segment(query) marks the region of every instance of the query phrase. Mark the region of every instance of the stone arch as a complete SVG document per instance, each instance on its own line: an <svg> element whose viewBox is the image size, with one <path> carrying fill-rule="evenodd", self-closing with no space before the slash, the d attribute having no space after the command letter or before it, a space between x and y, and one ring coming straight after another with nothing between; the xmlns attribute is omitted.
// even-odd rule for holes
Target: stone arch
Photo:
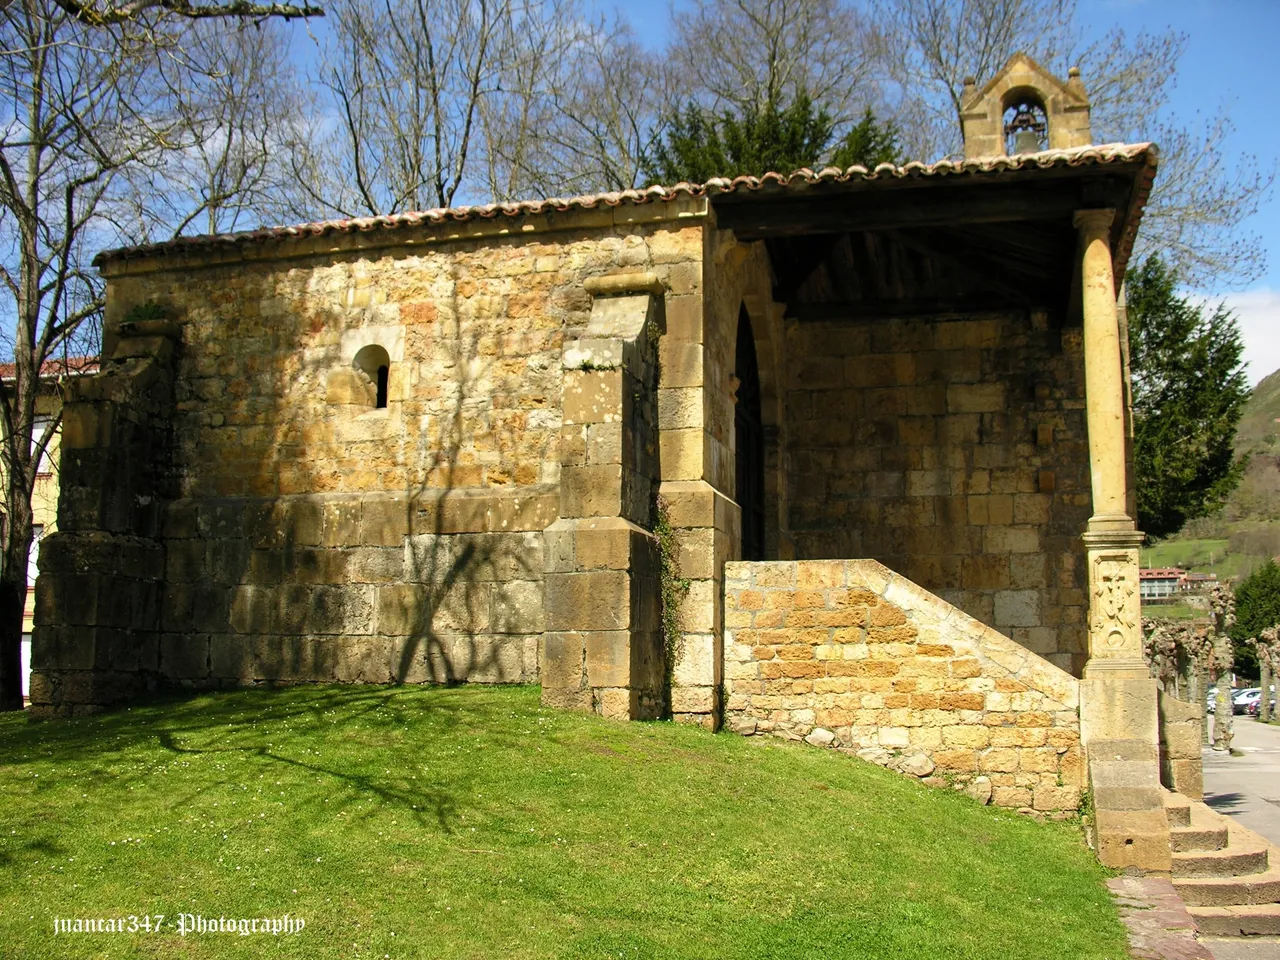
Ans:
<svg viewBox="0 0 1280 960"><path fill-rule="evenodd" d="M760 371L754 334L749 314L744 303L739 312L735 349L734 445L735 461L735 498L741 510L739 555L745 560L763 560L766 556L766 457Z"/></svg>
<svg viewBox="0 0 1280 960"><path fill-rule="evenodd" d="M783 379L785 369L784 352L783 317L784 305L774 303L770 295L772 282L768 264L760 269L760 281L752 284L742 298L741 307L747 315L754 344L760 383L760 401L765 461L765 558L770 559L791 559L794 555L788 532L786 469L786 421L784 407L785 386Z"/></svg>
<svg viewBox="0 0 1280 960"><path fill-rule="evenodd" d="M1048 133L1049 129L1048 112L1044 97L1037 87L1025 85L1009 89L1001 98L1001 122L1005 137L1006 153L1011 154L1037 152L1047 148L1049 142ZM1023 137L1027 141L1020 146Z"/></svg>

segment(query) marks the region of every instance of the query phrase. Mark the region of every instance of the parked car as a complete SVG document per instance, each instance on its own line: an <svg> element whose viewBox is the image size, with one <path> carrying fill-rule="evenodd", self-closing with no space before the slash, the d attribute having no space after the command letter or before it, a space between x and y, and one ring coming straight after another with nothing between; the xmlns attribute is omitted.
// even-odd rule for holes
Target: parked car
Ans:
<svg viewBox="0 0 1280 960"><path fill-rule="evenodd" d="M1248 688L1236 692L1232 697L1233 709L1233 714L1243 714L1248 712L1248 706L1261 700L1261 688Z"/></svg>
<svg viewBox="0 0 1280 960"><path fill-rule="evenodd" d="M1207 692L1206 707L1207 712L1211 714L1215 712L1216 706L1217 690L1216 686Z"/></svg>
<svg viewBox="0 0 1280 960"><path fill-rule="evenodd" d="M1247 710L1247 715L1256 717L1260 714L1261 696L1248 705ZM1271 710L1273 717L1276 716L1276 701L1274 696L1271 701Z"/></svg>
<svg viewBox="0 0 1280 960"><path fill-rule="evenodd" d="M1249 693L1254 694L1248 697L1245 702L1245 714L1252 716L1258 716L1260 712L1260 708L1262 701L1262 697L1260 688L1255 688ZM1271 711L1275 716L1276 706L1275 685L1270 686L1271 702Z"/></svg>

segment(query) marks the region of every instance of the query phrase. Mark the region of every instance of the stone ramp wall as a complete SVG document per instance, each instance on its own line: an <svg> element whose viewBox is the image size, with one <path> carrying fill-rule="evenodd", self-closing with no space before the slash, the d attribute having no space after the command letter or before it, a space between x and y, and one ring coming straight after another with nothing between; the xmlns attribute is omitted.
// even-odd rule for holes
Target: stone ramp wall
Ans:
<svg viewBox="0 0 1280 960"><path fill-rule="evenodd" d="M1076 678L873 560L730 562L725 569L727 725L742 734L771 734L841 748L935 784L962 787L1001 806L1057 812L1077 809L1084 780Z"/></svg>

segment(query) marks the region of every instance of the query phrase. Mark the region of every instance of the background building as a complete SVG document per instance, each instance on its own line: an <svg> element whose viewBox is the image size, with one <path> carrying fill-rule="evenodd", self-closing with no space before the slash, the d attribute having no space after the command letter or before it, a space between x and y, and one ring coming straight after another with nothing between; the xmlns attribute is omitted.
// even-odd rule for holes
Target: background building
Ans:
<svg viewBox="0 0 1280 960"><path fill-rule="evenodd" d="M24 698L29 695L29 677L31 662L31 642L35 605L35 586L40 540L56 530L59 485L57 471L60 453L60 430L55 435L39 465L32 499L33 521L33 542L28 563L27 593L24 608L22 652L22 690ZM67 378L97 373L98 358L73 357L49 362L41 372L42 382L32 429L34 439L42 436L49 422L61 415L62 397L61 385ZM0 364L0 388L4 388L14 377L13 364ZM3 484L0 482L0 537L6 529L7 513L3 498ZM0 480L3 479L4 463L0 460Z"/></svg>

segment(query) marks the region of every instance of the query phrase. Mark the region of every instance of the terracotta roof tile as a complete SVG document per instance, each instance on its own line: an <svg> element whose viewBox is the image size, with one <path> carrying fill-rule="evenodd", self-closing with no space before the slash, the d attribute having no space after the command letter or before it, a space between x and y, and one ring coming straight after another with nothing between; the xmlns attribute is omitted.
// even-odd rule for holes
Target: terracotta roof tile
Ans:
<svg viewBox="0 0 1280 960"><path fill-rule="evenodd" d="M1129 241L1136 230L1137 217L1146 201L1155 169L1157 150L1151 143L1101 145L1010 156L945 160L933 163L911 162L901 166L882 164L872 169L856 165L845 169L830 167L816 172L806 168L785 175L771 172L759 177L714 178L703 184L679 183L673 186L659 186L562 198L444 208L379 216L332 220L224 234L181 237L159 243L105 251L96 255L95 266L112 261L207 248L219 248L344 233L348 234L428 226L436 224L611 207L775 189L791 189L825 183L875 182L963 175L995 175L1011 171L1143 162L1147 170L1135 191L1136 209L1129 210Z"/></svg>
<svg viewBox="0 0 1280 960"><path fill-rule="evenodd" d="M40 374L42 378L53 378L66 375L85 375L97 373L100 365L99 356L72 356L65 358L59 357L46 360L42 365ZM11 362L0 363L0 380L13 380L16 375L16 365Z"/></svg>

